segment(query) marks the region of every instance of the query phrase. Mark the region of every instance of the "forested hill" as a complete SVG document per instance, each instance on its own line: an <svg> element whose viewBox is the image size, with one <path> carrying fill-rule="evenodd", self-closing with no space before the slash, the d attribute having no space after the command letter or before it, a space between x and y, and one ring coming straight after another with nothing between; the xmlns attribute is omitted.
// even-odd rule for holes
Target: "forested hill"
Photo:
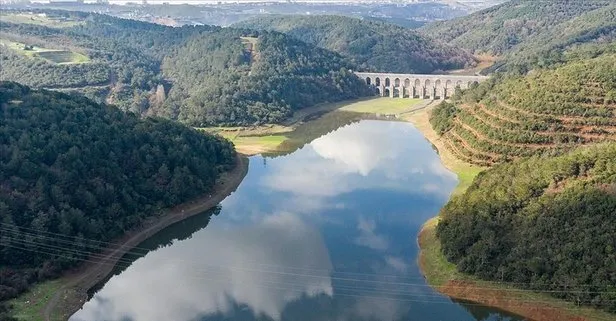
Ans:
<svg viewBox="0 0 616 321"><path fill-rule="evenodd" d="M281 33L244 31L237 29L224 29L193 39L177 50L177 54L167 57L163 65L163 74L174 83L163 109L159 110L160 114L192 125L273 123L281 121L295 110L319 103L356 98L372 94L370 89L350 71L353 67L337 54L300 41Z"/></svg>
<svg viewBox="0 0 616 321"><path fill-rule="evenodd" d="M603 47L591 52L585 50L565 56L572 60L557 68L534 70L530 75L499 75L455 97L451 103L443 103L433 111L430 121L437 132L441 134L448 148L460 158L472 163L489 165L532 155L557 155L580 145L616 140L616 82L614 78L616 71L616 45ZM602 54L592 59L598 52Z"/></svg>
<svg viewBox="0 0 616 321"><path fill-rule="evenodd" d="M475 52L485 52L499 55L539 34L544 33L562 23L591 11L613 4L613 2L608 0L576 1L546 1L524 0L512 0L505 3L456 19L428 24L421 29L424 33L437 39L441 39L454 45L466 48Z"/></svg>
<svg viewBox="0 0 616 321"><path fill-rule="evenodd" d="M572 301L579 305L588 305L616 313L616 193L616 144L612 143L583 148L562 156L553 158L535 157L522 161L500 165L478 176L466 193L453 198L442 210L437 232L444 253L449 260L457 264L459 270L489 280L500 282L515 282L516 286L539 291Z"/></svg>
<svg viewBox="0 0 616 321"><path fill-rule="evenodd" d="M383 22L362 20L356 18L337 16L280 16L259 17L257 19L241 22L235 26L264 30L273 30L285 33L303 41L337 52L353 61L361 71L371 71L409 73L431 73L441 70L456 69L475 64L474 58L469 54L458 47L452 47L438 41L433 41L412 30Z"/></svg>
<svg viewBox="0 0 616 321"><path fill-rule="evenodd" d="M230 142L217 136L208 135L167 120L149 118L141 120L136 116L105 105L99 105L84 97L42 90L36 90L11 82L0 82L0 301L16 296L34 282L51 277L85 259L87 254L100 249L100 243L85 240L109 241L122 235L128 230L137 226L147 218L159 214L161 209L176 205L202 195L211 189L221 173L235 166L235 152Z"/></svg>
<svg viewBox="0 0 616 321"><path fill-rule="evenodd" d="M89 13L44 10L32 12L4 11L0 24L0 79L15 81L39 88L51 88L59 91L83 93L91 99L116 105L121 109L141 115L158 115L182 120L193 125L232 124L247 124L280 121L294 110L323 102L355 98L371 94L366 86L347 70L357 67L334 53L274 32L259 33L243 30L203 26L188 26L177 28Z"/></svg>

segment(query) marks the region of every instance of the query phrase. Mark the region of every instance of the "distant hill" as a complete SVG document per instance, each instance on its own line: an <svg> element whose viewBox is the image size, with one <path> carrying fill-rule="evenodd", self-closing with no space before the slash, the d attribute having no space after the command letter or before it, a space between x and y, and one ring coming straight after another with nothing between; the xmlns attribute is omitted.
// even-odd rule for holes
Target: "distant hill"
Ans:
<svg viewBox="0 0 616 321"><path fill-rule="evenodd" d="M44 10L46 11L2 11L3 18L0 22L0 77L35 87L82 93L100 103L106 102L140 115L157 115L180 120L197 126L219 124L249 124L281 121L294 110L323 102L354 98L371 94L365 84L348 71L356 66L334 53L271 31L261 34L247 30L225 29L208 26L186 26L177 28L89 13Z"/></svg>
<svg viewBox="0 0 616 321"><path fill-rule="evenodd" d="M464 51L427 38L412 30L383 22L362 20L356 18L326 15L316 16L281 16L278 15L258 18L242 22L234 26L265 30L273 30L285 33L305 42L337 52L348 58L357 65L360 70L367 71L395 72L404 73L430 73L441 70L456 69L476 64L473 57Z"/></svg>
<svg viewBox="0 0 616 321"><path fill-rule="evenodd" d="M15 81L38 88L48 88L62 91L83 93L100 103L105 102L116 104L123 110L141 114L147 114L149 107L161 105L164 94L164 87L168 85L160 75L160 66L163 58L189 38L216 29L208 26L174 28L91 13L52 10L34 11L2 11L3 17L0 21L0 58L2 65L0 72L0 79ZM83 59L63 62L47 58L51 55L63 52ZM24 46L30 46L31 50L25 50Z"/></svg>
<svg viewBox="0 0 616 321"><path fill-rule="evenodd" d="M538 69L526 76L497 76L473 89L467 91L450 103L443 103L434 110L431 119L433 126L444 138L450 149L461 158L473 163L489 165L526 156L539 155L557 155L580 145L616 140L616 63L616 47L612 46L612 50L597 57L574 60L554 69Z"/></svg>
<svg viewBox="0 0 616 321"><path fill-rule="evenodd" d="M513 71L525 72L537 67L550 67L577 58L573 55L595 55L606 49L610 50L610 45L616 42L616 2L611 5L586 12L570 20L561 23L547 30L512 48L507 54L504 62L508 70ZM491 69L498 70L499 63Z"/></svg>
<svg viewBox="0 0 616 321"><path fill-rule="evenodd" d="M588 13L614 4L614 1L604 0L580 1L546 1L524 0L514 0L457 19L429 24L420 29L422 33L433 38L438 39L457 47L465 48L475 53L489 53L495 55L502 55L517 47L527 43L531 46L540 46L545 44L537 41L538 37L551 31L561 24ZM573 36L579 30L589 27L585 24L571 25L574 29L565 31ZM589 20L590 24L602 24L602 22ZM550 42L559 39L544 39Z"/></svg>

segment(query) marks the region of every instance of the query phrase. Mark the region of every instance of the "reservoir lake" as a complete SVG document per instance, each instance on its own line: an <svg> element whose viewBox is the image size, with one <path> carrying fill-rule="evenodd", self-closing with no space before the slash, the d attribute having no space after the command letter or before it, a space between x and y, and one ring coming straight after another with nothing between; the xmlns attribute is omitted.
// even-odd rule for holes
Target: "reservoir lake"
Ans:
<svg viewBox="0 0 616 321"><path fill-rule="evenodd" d="M485 306L460 303L440 294L428 286L419 270L417 236L422 224L438 213L457 184L456 175L445 168L431 144L410 123L391 121L359 120L322 134L285 155L251 157L248 174L237 190L216 208L168 227L144 242L121 259L109 279L92 291L89 300L69 321L196 321L251 320L333 321L412 320L422 321L523 320L519 317Z"/></svg>

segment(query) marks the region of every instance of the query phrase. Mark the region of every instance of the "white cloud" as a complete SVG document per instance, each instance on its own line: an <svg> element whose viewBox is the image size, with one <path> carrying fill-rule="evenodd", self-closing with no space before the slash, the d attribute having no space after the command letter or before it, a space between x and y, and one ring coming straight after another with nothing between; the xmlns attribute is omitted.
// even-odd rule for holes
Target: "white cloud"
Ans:
<svg viewBox="0 0 616 321"><path fill-rule="evenodd" d="M359 245L365 246L375 250L386 250L389 246L389 241L383 236L375 234L376 224L373 220L368 220L361 218L359 218L357 227L360 235L355 239L355 243Z"/></svg>
<svg viewBox="0 0 616 321"><path fill-rule="evenodd" d="M332 268L327 250L318 231L307 225L294 214L285 213L265 218L260 224L253 226L218 229L212 226L196 234L190 242L182 241L150 253L137 261L121 274L111 279L71 320L123 320L127 317L135 321L191 320L204 315L219 313L225 314L230 312L235 304L247 305L256 315L263 314L277 320L288 302L298 299L303 295L332 294L332 287L329 275Z"/></svg>

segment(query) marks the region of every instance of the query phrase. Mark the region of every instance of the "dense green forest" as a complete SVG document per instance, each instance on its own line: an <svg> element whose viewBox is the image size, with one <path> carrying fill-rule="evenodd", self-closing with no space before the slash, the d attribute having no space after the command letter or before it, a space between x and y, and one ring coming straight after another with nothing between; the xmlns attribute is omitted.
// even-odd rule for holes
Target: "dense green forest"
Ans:
<svg viewBox="0 0 616 321"><path fill-rule="evenodd" d="M17 16L26 22L14 23L16 19L0 22L0 41L14 46L0 45L0 58L3 63L0 76L4 80L14 80L34 87L51 88L67 92L80 92L92 99L117 105L120 109L142 115L157 115L181 120L192 125L231 124L249 124L280 121L295 110L323 102L344 100L372 94L366 86L348 70L356 69L354 64L331 52L274 32L260 32L204 26L187 26L176 28L96 14L45 10L46 19L62 22L61 26L29 23L28 19L40 18L30 13L6 12ZM59 50L78 53L88 57L90 61L75 63L57 63L36 57L37 53L28 53L15 44L24 44L47 50Z"/></svg>
<svg viewBox="0 0 616 321"><path fill-rule="evenodd" d="M203 126L215 124L241 124L276 123L289 116L295 110L324 102L331 102L371 95L372 91L350 71L351 65L337 54L305 43L281 33L245 31L237 29L225 29L192 40L178 50L177 54L166 58L163 65L163 73L174 85L160 114L196 126Z"/></svg>
<svg viewBox="0 0 616 321"><path fill-rule="evenodd" d="M361 71L368 71L410 73L431 73L451 69L464 68L475 64L474 58L466 52L439 42L430 40L413 30L377 21L371 21L348 17L336 16L286 16L280 15L263 17L239 23L235 26L263 30L273 30L288 34L298 39L338 53L354 62Z"/></svg>
<svg viewBox="0 0 616 321"><path fill-rule="evenodd" d="M445 256L457 265L458 270L475 275L483 279L501 282L514 282L517 287L541 291L583 305L589 305L616 313L616 161L616 144L610 143L581 148L561 156L549 158L537 157L499 165L479 175L465 193L452 199L443 209L437 231Z"/></svg>
<svg viewBox="0 0 616 321"><path fill-rule="evenodd" d="M616 5L611 1L544 1L514 0L458 19L430 24L421 29L422 34L443 40L476 53L487 53L503 57L489 72L505 67L510 70L519 70L525 72L536 67L546 67L555 63L562 62L569 49L588 45L614 42L616 38Z"/></svg>
<svg viewBox="0 0 616 321"><path fill-rule="evenodd" d="M528 75L504 74L495 75L490 80L455 97L451 103L444 103L435 108L430 120L435 130L444 137L448 148L460 158L476 164L489 165L522 157L536 155L557 155L580 145L616 140L616 123L614 111L616 107L616 81L613 76L616 72L616 54L611 53L616 46L605 46L599 52L605 53L595 58L589 58L584 55L561 66L549 69L537 69Z"/></svg>
<svg viewBox="0 0 616 321"><path fill-rule="evenodd" d="M99 249L100 243L88 240L109 241L138 226L147 218L159 214L161 209L170 207L202 195L211 189L221 172L231 169L235 164L235 152L230 142L217 136L208 135L167 120L154 118L140 119L134 114L123 112L114 107L98 104L82 96L33 89L13 82L1 82L0 87L0 189L0 302L14 297L28 288L31 283L53 277L86 258L87 254ZM49 237L49 233L56 233L62 237Z"/></svg>

